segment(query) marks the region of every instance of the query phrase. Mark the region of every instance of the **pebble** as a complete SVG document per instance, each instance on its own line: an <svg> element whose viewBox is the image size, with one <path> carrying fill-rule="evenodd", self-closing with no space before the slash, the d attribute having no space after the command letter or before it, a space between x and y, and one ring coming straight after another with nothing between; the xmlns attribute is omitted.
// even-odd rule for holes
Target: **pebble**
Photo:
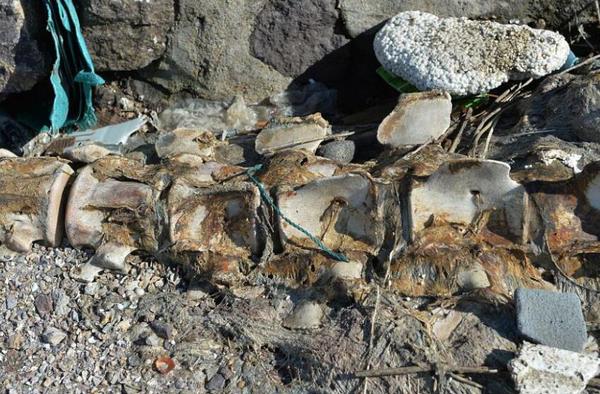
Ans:
<svg viewBox="0 0 600 394"><path fill-rule="evenodd" d="M50 327L43 333L42 338L43 342L53 345L56 345L63 341L66 338L67 334L60 330L56 328L52 327Z"/></svg>
<svg viewBox="0 0 600 394"><path fill-rule="evenodd" d="M319 148L319 152L321 156L337 162L346 164L351 162L353 160L355 153L355 149L356 149L354 141L346 140L340 141L334 141L327 143Z"/></svg>
<svg viewBox="0 0 600 394"><path fill-rule="evenodd" d="M458 273L457 281L460 288L464 291L468 291L478 289L486 288L490 287L490 283L487 274L484 269L480 266L474 266L476 267L471 267Z"/></svg>
<svg viewBox="0 0 600 394"><path fill-rule="evenodd" d="M219 391L224 389L226 383L226 379L219 373L217 373L210 379L206 385L206 389L210 391Z"/></svg>
<svg viewBox="0 0 600 394"><path fill-rule="evenodd" d="M152 333L146 337L145 342L148 346L159 347L163 345L163 340L153 333Z"/></svg>
<svg viewBox="0 0 600 394"><path fill-rule="evenodd" d="M534 289L518 288L515 293L515 300L517 312L517 327L522 336L534 342L544 345L577 352L581 352L587 340L587 332L579 297L573 293L564 293Z"/></svg>
<svg viewBox="0 0 600 394"><path fill-rule="evenodd" d="M17 304L17 299L13 294L9 293L6 297L5 304L6 302L6 308L9 310L14 308Z"/></svg>
<svg viewBox="0 0 600 394"><path fill-rule="evenodd" d="M301 301L283 321L283 326L292 329L313 329L319 327L323 315L323 311L320 305L314 301Z"/></svg>
<svg viewBox="0 0 600 394"><path fill-rule="evenodd" d="M52 298L48 295L42 293L36 297L34 302L37 313L42 317L45 317L53 311L53 305Z"/></svg>
<svg viewBox="0 0 600 394"><path fill-rule="evenodd" d="M156 321L150 322L150 326L155 333L160 337L164 339L171 339L173 335L173 329L171 325L166 323L155 320Z"/></svg>
<svg viewBox="0 0 600 394"><path fill-rule="evenodd" d="M84 289L84 293L88 295L93 296L97 293L99 284L93 282L85 285Z"/></svg>

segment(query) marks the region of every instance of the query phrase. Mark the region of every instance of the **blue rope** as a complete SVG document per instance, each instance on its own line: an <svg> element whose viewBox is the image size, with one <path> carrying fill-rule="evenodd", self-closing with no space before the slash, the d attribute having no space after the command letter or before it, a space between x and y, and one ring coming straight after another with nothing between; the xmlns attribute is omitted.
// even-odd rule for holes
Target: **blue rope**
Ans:
<svg viewBox="0 0 600 394"><path fill-rule="evenodd" d="M264 201L272 207L279 216L291 226L305 235L311 240L326 254L337 261L348 262L349 260L345 255L335 252L329 248L319 239L302 227L285 216L279 208L274 202L267 191L265 189L263 185L254 175L254 174L262 169L262 163L250 168L246 172L248 176L256 186L257 186Z"/></svg>

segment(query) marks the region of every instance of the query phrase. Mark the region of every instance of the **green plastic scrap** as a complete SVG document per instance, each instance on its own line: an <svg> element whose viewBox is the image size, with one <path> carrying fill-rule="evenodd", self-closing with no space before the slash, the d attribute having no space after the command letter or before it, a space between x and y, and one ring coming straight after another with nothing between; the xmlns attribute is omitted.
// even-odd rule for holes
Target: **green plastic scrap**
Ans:
<svg viewBox="0 0 600 394"><path fill-rule="evenodd" d="M400 93L409 93L418 91L418 89L408 82L392 73L387 70L381 66L375 72L389 85L393 88Z"/></svg>
<svg viewBox="0 0 600 394"><path fill-rule="evenodd" d="M95 73L93 63L82 34L78 17L72 0L44 0L48 16L47 29L53 38L55 59L50 77L54 97L50 111L48 124L43 128L55 134L62 128L77 128L85 129L95 125L96 119L92 101L92 87L103 84L104 80Z"/></svg>

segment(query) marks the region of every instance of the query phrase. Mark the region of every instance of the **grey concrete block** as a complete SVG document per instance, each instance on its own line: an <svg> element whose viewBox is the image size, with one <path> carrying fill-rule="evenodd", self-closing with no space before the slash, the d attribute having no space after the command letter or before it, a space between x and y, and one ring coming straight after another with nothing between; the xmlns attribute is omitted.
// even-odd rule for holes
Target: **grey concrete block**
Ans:
<svg viewBox="0 0 600 394"><path fill-rule="evenodd" d="M587 339L587 333L581 307L581 303L577 295L573 293L562 293L543 290L519 288L515 293L515 299L517 311L517 326L521 335L537 343L562 349L581 352Z"/></svg>

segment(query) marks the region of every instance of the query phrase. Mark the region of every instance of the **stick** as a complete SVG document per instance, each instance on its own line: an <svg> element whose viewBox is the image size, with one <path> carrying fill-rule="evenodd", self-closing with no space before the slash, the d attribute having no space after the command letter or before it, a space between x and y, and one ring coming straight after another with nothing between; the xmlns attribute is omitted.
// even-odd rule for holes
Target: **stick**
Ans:
<svg viewBox="0 0 600 394"><path fill-rule="evenodd" d="M500 116L497 116L492 122L490 129L488 133L481 158L484 159L486 158L489 146L495 127L497 124L499 120Z"/></svg>
<svg viewBox="0 0 600 394"><path fill-rule="evenodd" d="M311 139L297 142L290 143L288 144L275 147L266 150L264 150L268 152L272 152L277 150L290 148L295 146L302 145L308 143L320 141L326 141L335 139L339 137L347 137L356 134L356 132L347 132L345 133L333 134L329 136L316 138Z"/></svg>
<svg viewBox="0 0 600 394"><path fill-rule="evenodd" d="M406 366L408 367L390 368L367 370L357 372L353 375L357 378L380 377L392 376L409 374L433 372L436 371L435 367L429 366L425 367L419 366ZM493 369L486 367L469 367L447 366L446 371L450 373L471 374L494 374L499 373L499 369Z"/></svg>
<svg viewBox="0 0 600 394"><path fill-rule="evenodd" d="M484 386L467 378L465 378L461 376L454 373L449 373L450 376L454 379L462 383L464 383L468 385L470 385L479 389L483 389L485 387Z"/></svg>
<svg viewBox="0 0 600 394"><path fill-rule="evenodd" d="M469 108L466 114L462 124L457 134L457 135L449 149L449 153L454 153L456 150L462 138L462 136L467 124L471 117L473 112L472 108Z"/></svg>
<svg viewBox="0 0 600 394"><path fill-rule="evenodd" d="M372 353L373 341L375 329L375 325L380 299L380 289L378 284L376 290L376 298L374 310L371 319L370 334L368 352L368 357L367 361L366 370L369 371L371 365L372 357ZM365 378L363 388L363 394L367 394L368 378Z"/></svg>

